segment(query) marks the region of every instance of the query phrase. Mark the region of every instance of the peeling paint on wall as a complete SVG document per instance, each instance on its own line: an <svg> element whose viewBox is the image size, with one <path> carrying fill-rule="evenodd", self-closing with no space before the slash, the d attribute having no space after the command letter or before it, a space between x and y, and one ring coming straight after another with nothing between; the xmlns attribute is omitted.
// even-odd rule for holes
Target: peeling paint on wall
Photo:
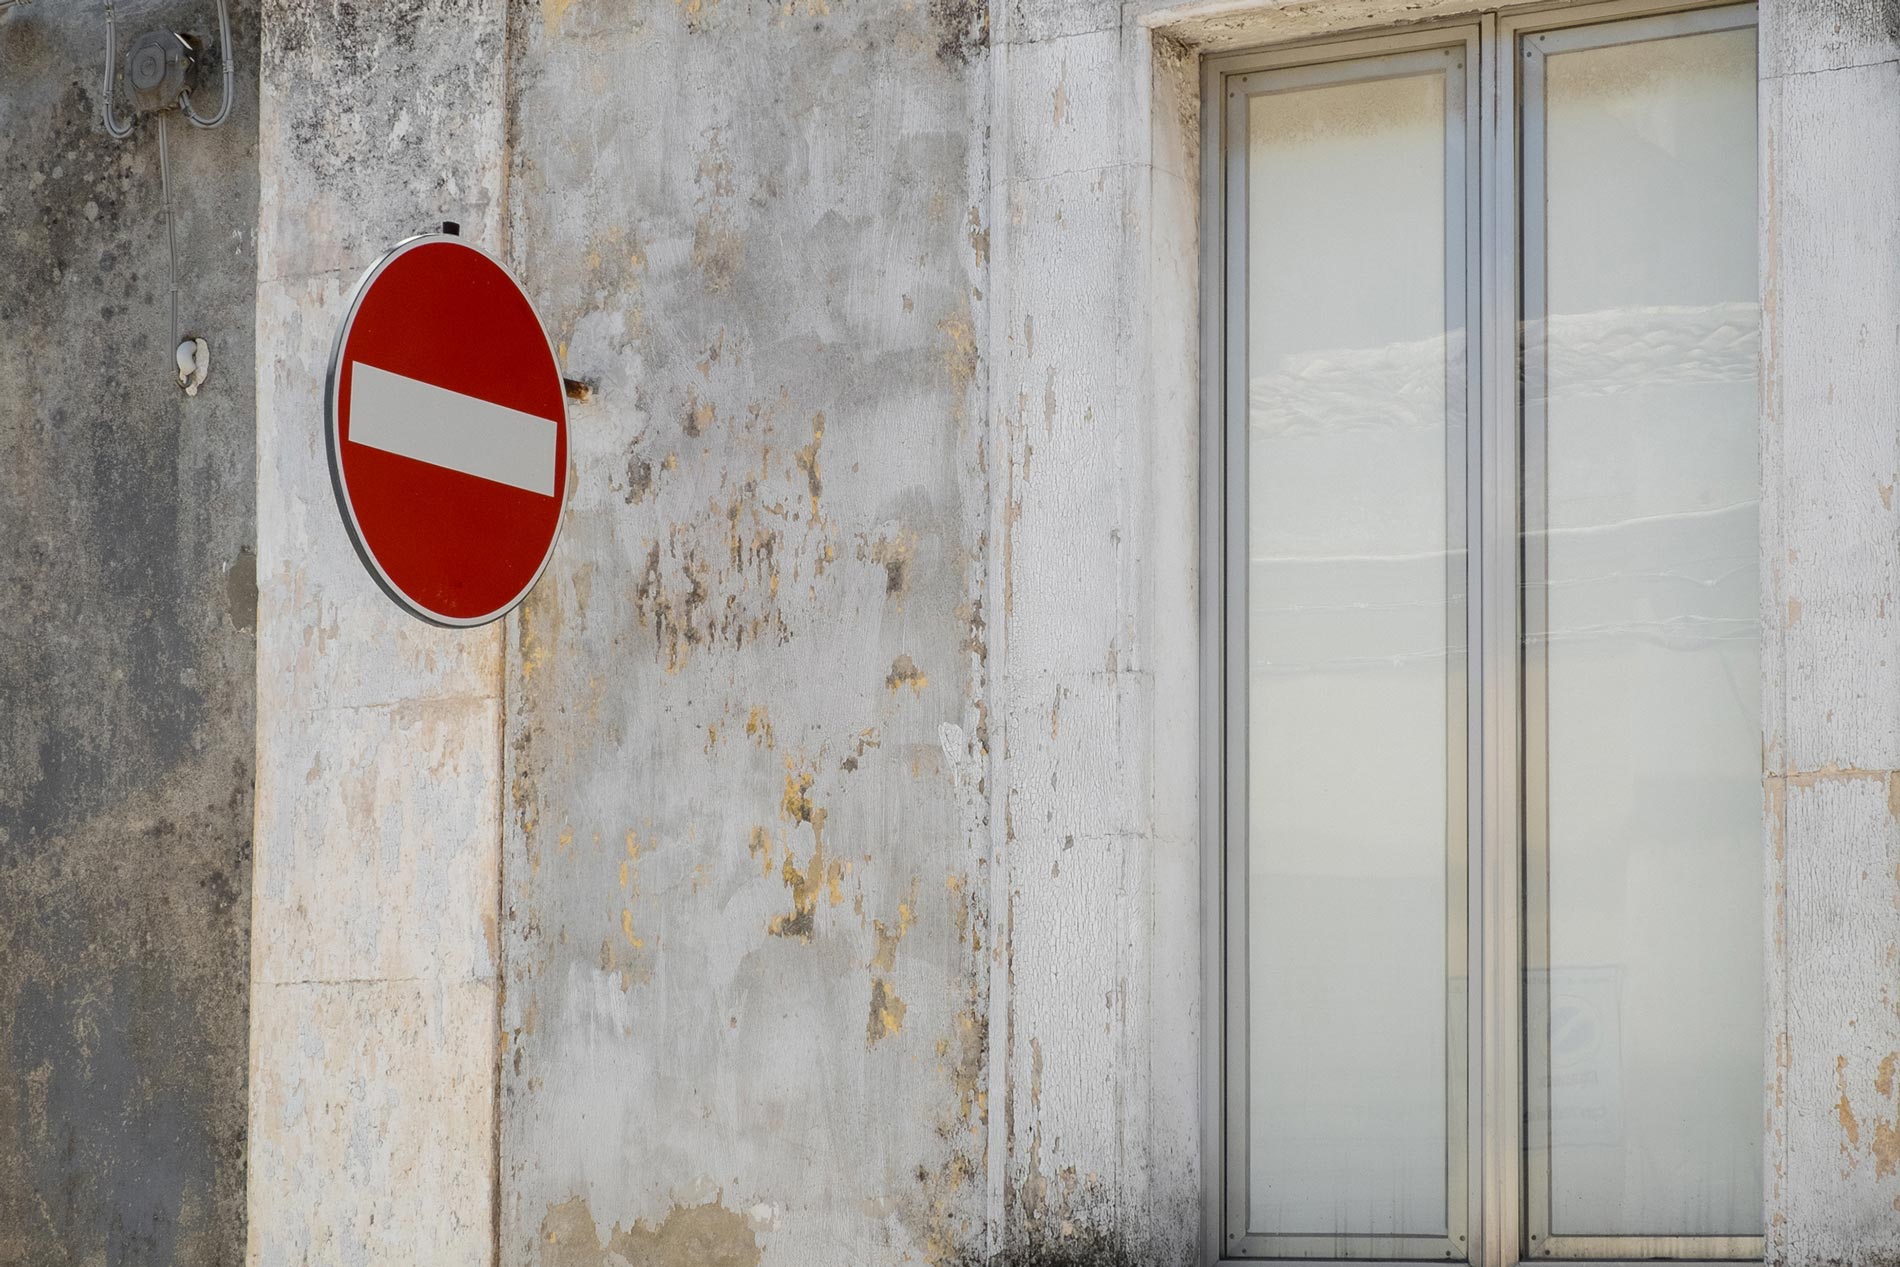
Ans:
<svg viewBox="0 0 1900 1267"><path fill-rule="evenodd" d="M987 944L980 904L988 841L975 740L946 747L939 729L980 734L983 662L969 645L985 582L981 319L988 230L970 195L986 128L985 10L980 6L658 5L627 16L580 0L511 23L511 260L562 344L565 370L599 385L574 414L576 490L558 557L511 629L504 1026L502 1262L668 1262L684 1236L745 1227L694 1262L952 1262L984 1244ZM592 833L616 840L636 822L638 860L615 857L603 887ZM604 928L643 965L620 981L594 952ZM593 596L583 615L570 580L586 568ZM709 1169L723 1199L694 1187Z"/></svg>

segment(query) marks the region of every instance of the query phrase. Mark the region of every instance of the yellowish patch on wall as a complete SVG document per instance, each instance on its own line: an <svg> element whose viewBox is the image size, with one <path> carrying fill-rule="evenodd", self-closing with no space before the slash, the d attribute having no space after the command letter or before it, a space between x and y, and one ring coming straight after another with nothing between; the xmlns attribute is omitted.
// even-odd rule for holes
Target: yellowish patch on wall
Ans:
<svg viewBox="0 0 1900 1267"><path fill-rule="evenodd" d="M689 1206L674 1205L657 1225L641 1218L625 1229L615 1224L603 1245L598 1225L585 1199L577 1197L550 1207L541 1223L540 1267L757 1267L764 1251L745 1217L716 1200Z"/></svg>
<svg viewBox="0 0 1900 1267"><path fill-rule="evenodd" d="M899 904L895 930L880 919L872 920L875 944L869 967L872 973L870 1008L867 1023L867 1048L901 1030L906 1010L905 1002L895 993L890 977L894 974L898 947L914 922L917 887L913 879L909 893Z"/></svg>
<svg viewBox="0 0 1900 1267"><path fill-rule="evenodd" d="M920 669L908 653L904 653L895 658L886 679L887 690L894 694L903 686L908 686L915 695L920 695L929 682L927 675Z"/></svg>
<svg viewBox="0 0 1900 1267"><path fill-rule="evenodd" d="M793 911L773 917L767 928L772 935L810 941L815 928L815 913L821 895L834 907L843 902L842 881L849 864L842 860L828 858L824 839L825 809L814 804L809 793L814 777L812 771L796 769L788 759L780 814L794 824L808 824L813 830L814 851L802 870L795 864L789 843L781 866L781 878L793 896ZM753 845L760 848L762 831L754 830Z"/></svg>
<svg viewBox="0 0 1900 1267"><path fill-rule="evenodd" d="M551 37L559 33L559 28L566 13L575 0L543 0L542 7L545 33Z"/></svg>
<svg viewBox="0 0 1900 1267"><path fill-rule="evenodd" d="M894 991L888 982L881 978L873 978L866 1041L867 1048L874 1046L883 1039L901 1031L907 1005Z"/></svg>

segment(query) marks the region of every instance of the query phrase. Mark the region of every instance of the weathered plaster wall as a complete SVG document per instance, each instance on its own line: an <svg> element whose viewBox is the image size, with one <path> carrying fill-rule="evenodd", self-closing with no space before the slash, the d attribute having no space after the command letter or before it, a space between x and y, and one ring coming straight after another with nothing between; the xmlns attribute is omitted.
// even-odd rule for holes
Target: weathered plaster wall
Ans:
<svg viewBox="0 0 1900 1267"><path fill-rule="evenodd" d="M1764 449L1763 517L1769 964L1767 1131L1767 1260L1772 1264L1885 1264L1900 1258L1900 601L1900 514L1892 494L1900 471L1900 298L1892 263L1900 256L1900 149L1870 139L1900 136L1900 19L1890 4L1770 0L1761 6Z"/></svg>
<svg viewBox="0 0 1900 1267"><path fill-rule="evenodd" d="M572 375L596 386L572 411L575 493L558 555L515 627L509 658L502 1261L771 1263L951 1261L984 1245L989 950L986 521L983 355L989 212L984 192L985 15L969 6L576 3L523 6L514 28L511 251Z"/></svg>
<svg viewBox="0 0 1900 1267"><path fill-rule="evenodd" d="M356 278L388 244L450 218L491 251L501 239L503 0L413 0L396 6L265 0L259 142L262 195L258 256L258 777L251 1044L249 1258L253 1263L481 1263L491 1259L498 967L497 893L501 804L500 627L454 632L421 624L386 601L355 558L335 509L326 468L322 391L331 341Z"/></svg>
<svg viewBox="0 0 1900 1267"><path fill-rule="evenodd" d="M0 16L0 519L0 1264L231 1262L242 1245L253 738L254 505L255 21L238 3L239 102L218 132L170 131L184 328L210 341L212 377L194 400L170 381L166 246L154 125L145 120L127 142L111 140L98 119L105 32L99 6L43 3ZM215 36L209 0L120 4L125 31L160 25Z"/></svg>
<svg viewBox="0 0 1900 1267"><path fill-rule="evenodd" d="M895 4L423 0L389 12L268 4L259 285L260 801L253 1049L252 1257L547 1262L1186 1261L1195 1235L1198 1028L1191 61L1130 20L1149 3ZM1763 118L1770 1016L1770 1258L1777 1263L1883 1263L1900 1251L1900 1016L1893 995L1900 713L1891 649L1897 304L1887 279L1900 166L1863 138L1899 108L1894 25L1876 8L1777 0L1764 9ZM357 567L330 509L319 440L321 368L347 285L382 245L445 215L516 264L588 397L574 406L575 503L556 565L506 634L427 630L390 609ZM1237 5L1209 6L1205 39L1238 39Z"/></svg>
<svg viewBox="0 0 1900 1267"><path fill-rule="evenodd" d="M510 632L501 1249L506 1263L733 1262L1184 1262L1195 1237L1198 1099L1195 759L1192 132L1170 98L1159 144L1149 126L1152 46L1115 5L545 2L520 8L511 31L510 253L574 376L594 389L573 411L576 494L556 561Z"/></svg>

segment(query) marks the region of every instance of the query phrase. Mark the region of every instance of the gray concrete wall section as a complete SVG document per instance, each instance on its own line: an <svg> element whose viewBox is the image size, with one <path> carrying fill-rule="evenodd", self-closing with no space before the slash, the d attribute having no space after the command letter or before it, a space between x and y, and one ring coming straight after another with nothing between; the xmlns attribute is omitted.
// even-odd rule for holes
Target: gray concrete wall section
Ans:
<svg viewBox="0 0 1900 1267"><path fill-rule="evenodd" d="M155 127L148 119L123 143L106 135L98 114L105 31L101 6L40 3L0 16L0 465L0 918L0 1263L230 1263L242 1247L254 694L254 540L255 23L245 4L238 9L239 98L227 125L212 133L171 126L182 326L211 343L211 379L191 400L170 379L166 246ZM120 4L123 37L163 24L215 42L215 9L208 0ZM221 91L212 78L198 100L213 109Z"/></svg>
<svg viewBox="0 0 1900 1267"><path fill-rule="evenodd" d="M986 191L987 13L968 4L688 3L641 5L552 2L517 9L511 41L510 252L572 375L596 386L572 411L575 488L559 553L511 631L508 667L501 1259L505 1264L981 1262L988 1232L990 898L987 726L987 441L983 371L990 222Z"/></svg>

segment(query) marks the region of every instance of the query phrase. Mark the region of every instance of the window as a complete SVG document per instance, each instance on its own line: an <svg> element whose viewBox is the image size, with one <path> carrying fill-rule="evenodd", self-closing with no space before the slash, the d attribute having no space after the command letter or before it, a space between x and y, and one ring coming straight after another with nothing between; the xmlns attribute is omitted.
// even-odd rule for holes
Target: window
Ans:
<svg viewBox="0 0 1900 1267"><path fill-rule="evenodd" d="M1751 1258L1761 1254L1761 946L1757 555L1756 49L1752 4L1656 15L1618 3L1208 59L1209 246L1218 261L1222 480L1220 730L1223 773L1221 1249L1226 1257L1466 1261L1501 1267L1526 1259Z"/></svg>

